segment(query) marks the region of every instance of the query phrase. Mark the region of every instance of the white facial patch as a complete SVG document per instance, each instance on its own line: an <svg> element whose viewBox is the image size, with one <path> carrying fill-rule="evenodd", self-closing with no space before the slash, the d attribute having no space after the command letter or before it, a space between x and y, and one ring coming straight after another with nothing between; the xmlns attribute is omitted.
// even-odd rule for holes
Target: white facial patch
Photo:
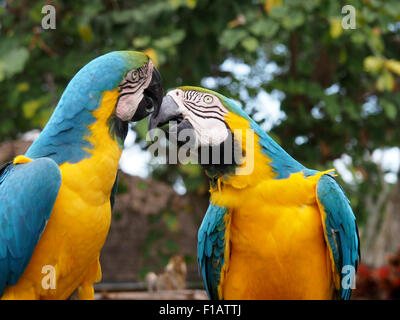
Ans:
<svg viewBox="0 0 400 320"><path fill-rule="evenodd" d="M116 107L116 116L124 121L129 121L133 118L140 103L144 96L143 94L144 90L148 87L151 81L152 77L153 68L153 64L150 59L149 62L141 67L140 68L129 71L126 76L121 82L119 86L120 92Z"/></svg>
<svg viewBox="0 0 400 320"><path fill-rule="evenodd" d="M188 120L194 129L200 145L205 146L216 146L227 140L229 133L224 118L228 111L216 96L211 94L195 91L184 91L180 89L175 89L168 93L178 105L183 118Z"/></svg>

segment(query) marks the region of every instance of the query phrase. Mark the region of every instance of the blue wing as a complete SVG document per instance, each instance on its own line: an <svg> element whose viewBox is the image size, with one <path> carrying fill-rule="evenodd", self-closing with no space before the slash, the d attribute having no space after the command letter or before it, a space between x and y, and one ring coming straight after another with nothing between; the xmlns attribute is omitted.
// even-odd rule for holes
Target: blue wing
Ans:
<svg viewBox="0 0 400 320"><path fill-rule="evenodd" d="M326 241L331 253L331 257L336 272L336 278L340 281L336 281L336 287L340 294L342 299L349 300L351 293L351 289L350 285L343 287L343 278L351 272L355 277L355 272L357 268L360 257L358 229L357 230L356 219L350 206L349 201L341 187L331 175L323 175L319 180L317 186L317 194L318 204L322 213L323 223ZM344 283L351 284L345 281Z"/></svg>
<svg viewBox="0 0 400 320"><path fill-rule="evenodd" d="M218 286L221 280L221 272L224 264L228 262L224 255L226 246L229 245L229 215L226 208L215 206L211 202L203 220L198 233L198 263L208 295L210 299L221 299L218 293Z"/></svg>
<svg viewBox="0 0 400 320"><path fill-rule="evenodd" d="M61 183L61 175L57 164L52 160L48 158L41 158L28 163L15 165L11 164L2 168L0 172L0 298L3 293L5 287L15 285L23 273L29 262L33 253L35 247L44 229L52 211L53 206L58 194Z"/></svg>

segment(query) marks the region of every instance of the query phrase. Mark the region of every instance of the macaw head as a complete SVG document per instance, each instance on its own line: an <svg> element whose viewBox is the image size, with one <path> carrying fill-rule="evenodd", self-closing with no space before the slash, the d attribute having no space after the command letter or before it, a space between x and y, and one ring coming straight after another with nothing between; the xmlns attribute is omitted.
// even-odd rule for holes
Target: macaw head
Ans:
<svg viewBox="0 0 400 320"><path fill-rule="evenodd" d="M104 113L111 114L117 124L126 128L129 121L138 121L149 115L155 107L160 107L163 95L162 83L160 74L153 64L152 60L144 53L132 51L115 51L98 57L90 62L77 72L66 88L53 115L64 122L68 119L74 119L75 124L81 123L87 126L95 120L92 116L95 111L101 108L106 109ZM104 99L106 99L107 105L104 105Z"/></svg>
<svg viewBox="0 0 400 320"><path fill-rule="evenodd" d="M255 132L251 128L253 120L232 100L216 92L202 88L196 87L180 87L171 91L164 97L160 108L156 108L152 114L149 121L149 130L153 129L157 127L161 127L173 120L175 127L169 130L178 133L178 145L179 143L179 134L184 130L192 130L196 143L199 148L217 149L220 159L217 159L218 166L206 166L208 170L230 171L237 166L240 158L232 154L237 151L242 154L246 150L244 134L247 128L253 133ZM223 150L233 153L227 156L227 152ZM207 159L209 165L212 159ZM229 145L229 149L225 148ZM228 162L224 161L228 158Z"/></svg>
<svg viewBox="0 0 400 320"><path fill-rule="evenodd" d="M118 89L118 98L115 105L115 114L117 118L123 121L138 121L144 118L150 114L156 106L159 107L161 103L163 95L162 83L160 74L149 57L144 53L132 51L117 51L106 54L95 59L80 70L76 75L71 82L73 88L76 82L81 91L87 89L88 93L94 96L109 91Z"/></svg>
<svg viewBox="0 0 400 320"><path fill-rule="evenodd" d="M252 119L233 100L213 91L197 87L180 87L171 91L164 97L160 108L156 108L150 117L149 124L149 130L163 126L171 121L175 121L172 129L170 126L170 131L178 133L186 129L192 130L197 145L201 148L216 148L220 157L215 165L214 159L199 158L199 164L206 168L206 173L214 179L219 179L223 183L229 183L238 188L253 184L260 180L273 177L279 179L288 177L292 173L307 169L288 154ZM207 161L206 165L202 164L203 159ZM232 155L228 154L224 150L234 153ZM226 146L231 146L228 150Z"/></svg>
<svg viewBox="0 0 400 320"><path fill-rule="evenodd" d="M119 54L126 57L127 65L124 74L119 84L119 95L116 107L116 116L123 121L138 121L149 115L155 108L160 106L162 100L163 94L161 75L153 64L152 60L142 53L138 52L121 52Z"/></svg>
<svg viewBox="0 0 400 320"><path fill-rule="evenodd" d="M69 83L61 97L53 114L39 137L29 149L27 153L31 158L50 156L58 163L63 163L67 161L73 163L90 156L89 150L104 142L104 133L94 132L102 128L107 129L110 136L118 142L118 146L122 149L124 140L128 131L128 122L133 121L138 121L144 118L161 105L163 94L161 77L150 58L145 53L130 51L116 51L105 54L94 59L78 71Z"/></svg>

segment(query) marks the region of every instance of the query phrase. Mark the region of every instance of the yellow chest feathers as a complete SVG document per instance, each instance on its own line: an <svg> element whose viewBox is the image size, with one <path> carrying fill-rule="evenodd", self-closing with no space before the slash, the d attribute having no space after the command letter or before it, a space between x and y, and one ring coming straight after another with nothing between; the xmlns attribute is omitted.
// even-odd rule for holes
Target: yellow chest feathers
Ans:
<svg viewBox="0 0 400 320"><path fill-rule="evenodd" d="M116 178L119 161L122 151L115 138L111 137L109 127L107 123L112 115L118 95L118 91L114 90L105 92L102 100L101 107L92 113L96 120L93 124L89 126L90 136L86 138L94 148L86 150L91 156L75 164L65 163L60 166L63 187L66 187L81 195L85 196L86 201L94 205L101 205L108 201L110 196L111 190Z"/></svg>
<svg viewBox="0 0 400 320"><path fill-rule="evenodd" d="M302 172L292 174L286 179L265 179L253 186L248 186L241 189L236 188L229 184L220 184L218 187L211 189L211 202L219 206L225 206L232 209L244 206L250 203L258 205L275 205L294 206L315 203L315 193L316 185L321 175L326 174L332 170L322 172L310 177L305 177Z"/></svg>

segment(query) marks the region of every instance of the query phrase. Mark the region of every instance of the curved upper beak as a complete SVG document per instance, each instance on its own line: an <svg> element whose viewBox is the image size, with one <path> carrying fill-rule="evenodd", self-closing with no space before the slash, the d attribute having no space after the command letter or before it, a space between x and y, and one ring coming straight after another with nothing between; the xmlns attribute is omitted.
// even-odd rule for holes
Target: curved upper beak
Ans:
<svg viewBox="0 0 400 320"><path fill-rule="evenodd" d="M156 111L160 109L161 104L163 97L162 79L160 74L158 70L153 66L152 77L151 81L149 85L144 91L144 96L139 105L134 115L130 121L139 121L146 117L154 111Z"/></svg>
<svg viewBox="0 0 400 320"><path fill-rule="evenodd" d="M166 124L171 120L176 119L181 117L181 113L178 105L171 96L168 95L163 98L162 103L159 109L154 111L151 115L149 119L149 127L148 125L149 130L156 129L154 128L160 127Z"/></svg>

